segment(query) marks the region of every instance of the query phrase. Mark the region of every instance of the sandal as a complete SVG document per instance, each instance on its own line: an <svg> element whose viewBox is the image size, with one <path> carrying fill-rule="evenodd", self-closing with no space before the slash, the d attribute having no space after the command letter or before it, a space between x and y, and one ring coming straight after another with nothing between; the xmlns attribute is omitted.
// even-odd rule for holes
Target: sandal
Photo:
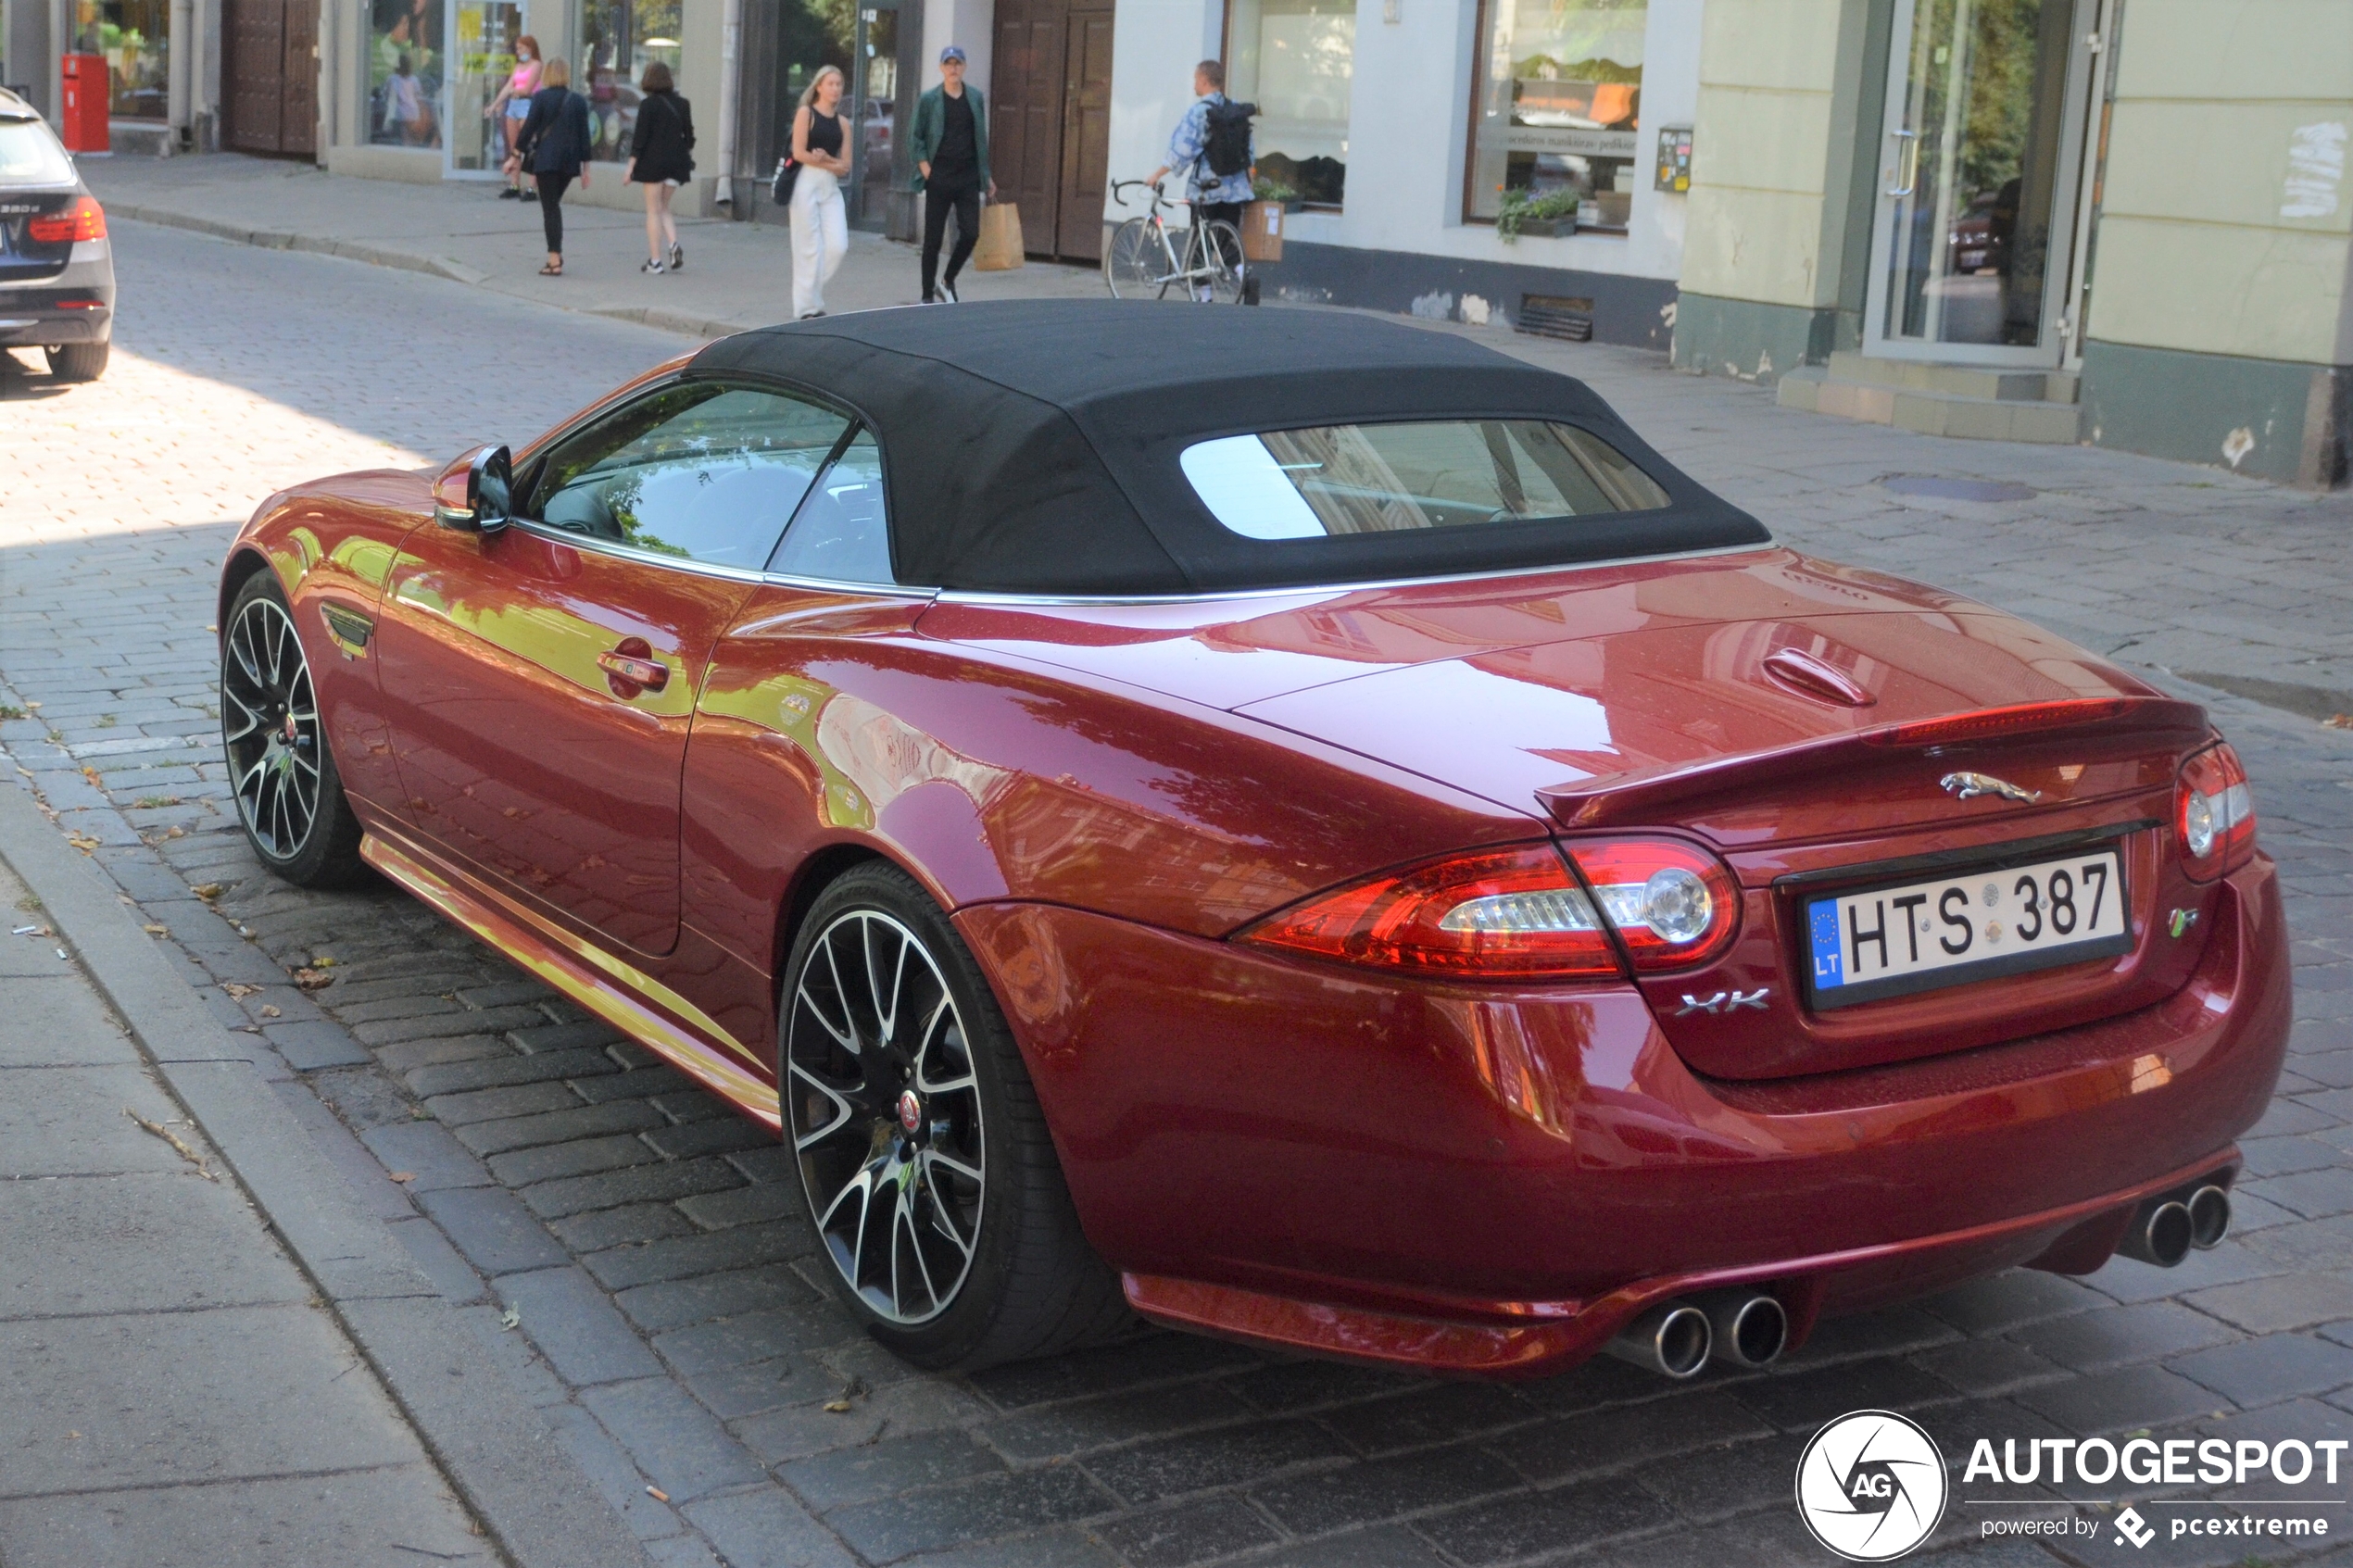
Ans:
<svg viewBox="0 0 2353 1568"><path fill-rule="evenodd" d="M564 274L560 262L550 265L544 265L539 270L539 275L552 277L559 277Z"/></svg>

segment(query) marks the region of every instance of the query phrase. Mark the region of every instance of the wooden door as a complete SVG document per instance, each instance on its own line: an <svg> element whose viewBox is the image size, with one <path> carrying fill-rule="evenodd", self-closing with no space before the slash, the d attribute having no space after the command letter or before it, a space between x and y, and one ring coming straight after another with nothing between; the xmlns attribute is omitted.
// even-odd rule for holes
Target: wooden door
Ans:
<svg viewBox="0 0 2353 1568"><path fill-rule="evenodd" d="M318 113L317 84L320 66L318 57L319 0L283 0L283 107L281 111L278 152L307 157L315 157Z"/></svg>
<svg viewBox="0 0 2353 1568"><path fill-rule="evenodd" d="M1055 254L1064 258L1094 263L1101 258L1107 180L1114 21L1112 10L1073 11L1066 20L1063 94L1063 103L1057 224L1053 231Z"/></svg>
<svg viewBox="0 0 2353 1568"><path fill-rule="evenodd" d="M233 0L229 15L230 43L226 64L227 142L236 151L272 154L279 152L283 117L285 17L285 0Z"/></svg>
<svg viewBox="0 0 2353 1568"><path fill-rule="evenodd" d="M990 163L1002 199L1018 203L1026 245L1036 253L1051 255L1055 245L1061 180L1063 64L1068 0L999 0L991 71Z"/></svg>

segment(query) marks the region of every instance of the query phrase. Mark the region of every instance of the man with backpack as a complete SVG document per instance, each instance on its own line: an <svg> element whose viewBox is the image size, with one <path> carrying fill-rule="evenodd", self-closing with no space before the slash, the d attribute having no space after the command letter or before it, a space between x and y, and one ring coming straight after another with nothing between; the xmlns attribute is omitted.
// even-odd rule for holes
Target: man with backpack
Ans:
<svg viewBox="0 0 2353 1568"><path fill-rule="evenodd" d="M1150 177L1155 185L1172 169L1186 169L1195 222L1203 223L1223 220L1239 232L1243 219L1243 207L1253 199L1255 153L1252 123L1257 106L1233 103L1224 94L1225 69L1220 61L1205 59L1196 67L1193 82L1197 101L1189 107L1172 135L1166 162ZM1238 253L1227 258L1239 270L1243 259Z"/></svg>

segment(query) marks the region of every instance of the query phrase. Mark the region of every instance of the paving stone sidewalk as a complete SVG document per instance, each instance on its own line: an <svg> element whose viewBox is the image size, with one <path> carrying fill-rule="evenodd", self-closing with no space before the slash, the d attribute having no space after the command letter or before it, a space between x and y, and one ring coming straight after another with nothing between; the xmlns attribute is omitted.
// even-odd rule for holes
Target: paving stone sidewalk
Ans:
<svg viewBox="0 0 2353 1568"><path fill-rule="evenodd" d="M10 866L0 866L0 1560L14 1568L145 1568L235 1562L240 1568L385 1567L439 1561L488 1565L501 1561L441 1476L409 1425L188 1114L173 1100Z"/></svg>
<svg viewBox="0 0 2353 1568"><path fill-rule="evenodd" d="M963 1379L912 1374L858 1338L824 1298L780 1153L661 1066L397 894L303 895L262 876L235 833L212 743L211 581L228 525L173 498L235 484L197 439L148 449L126 422L95 504L0 519L0 744L118 883L170 930L176 960L224 1023L267 1044L318 1098L314 1134L451 1298L519 1311L515 1372L660 1561L672 1563L1401 1564L1822 1562L1787 1503L1797 1447L1823 1419L1865 1406L1913 1412L1958 1461L1974 1436L2347 1436L2353 1400L2353 735L2215 686L2179 687L2209 702L2255 771L2264 844L2284 864L2300 987L2295 1058L2271 1116L2249 1140L2237 1238L2169 1273L2121 1261L2085 1281L2020 1272L1901 1310L1833 1323L1785 1367L1676 1388L1610 1361L1534 1386L1451 1385L1260 1355L1173 1334ZM2340 689L2353 596L2346 502L2111 454L1951 443L1782 411L1752 389L1673 376L1649 357L1545 345L1528 352L1590 379L1664 449L1805 548L1961 587L2174 682L2173 669L2292 686L2289 704ZM259 444L287 342L320 368L267 462L356 448L450 451L482 428L520 435L587 395L492 396L475 372L524 345L590 383L679 340L492 300L459 285L304 256L265 256L126 224L125 277L135 287L170 278L186 313L125 319L132 375L157 361L218 383L241 442ZM0 433L0 456L112 418L107 383L62 399L28 377L0 394L40 434ZM1925 502L1879 483L1904 472L2007 480L2036 493L2011 502ZM1936 1543L1971 1562L2055 1562L2040 1545L1976 1542L1986 1506L1956 1506ZM2142 1556L2169 1563L2238 1560L2160 1543ZM333 984L306 992L292 972L325 957ZM442 395L387 408L371 394L386 384ZM2011 1501L2046 1492L2006 1486L1957 1495Z"/></svg>

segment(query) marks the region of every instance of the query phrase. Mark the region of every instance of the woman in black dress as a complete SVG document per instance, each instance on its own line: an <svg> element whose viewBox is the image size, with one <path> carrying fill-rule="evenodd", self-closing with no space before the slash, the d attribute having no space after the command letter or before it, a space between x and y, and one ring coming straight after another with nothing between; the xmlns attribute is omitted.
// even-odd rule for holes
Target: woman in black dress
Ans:
<svg viewBox="0 0 2353 1568"><path fill-rule="evenodd" d="M670 67L658 61L647 66L641 82L644 94L638 106L624 183L634 180L644 186L649 259L641 266L641 272L659 273L682 270L684 257L672 211L673 192L694 176L691 152L695 139L688 102L676 93Z"/></svg>

